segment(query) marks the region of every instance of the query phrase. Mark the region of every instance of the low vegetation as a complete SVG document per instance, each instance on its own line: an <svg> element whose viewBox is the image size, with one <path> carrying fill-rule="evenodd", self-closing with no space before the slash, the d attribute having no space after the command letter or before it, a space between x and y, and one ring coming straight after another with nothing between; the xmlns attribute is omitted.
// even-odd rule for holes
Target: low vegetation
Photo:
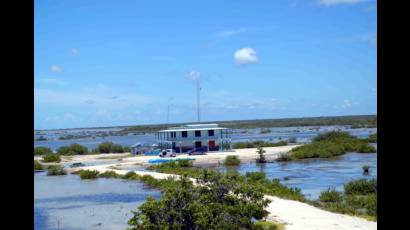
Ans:
<svg viewBox="0 0 410 230"><path fill-rule="evenodd" d="M377 143L377 133L373 133L375 134L368 135L370 136L366 139L364 139L368 142L373 143Z"/></svg>
<svg viewBox="0 0 410 230"><path fill-rule="evenodd" d="M225 160L224 161L224 165L227 166L235 166L240 165L240 158L239 160L238 156L226 156Z"/></svg>
<svg viewBox="0 0 410 230"><path fill-rule="evenodd" d="M34 147L34 155L46 155L51 154L53 153L51 149L47 147Z"/></svg>
<svg viewBox="0 0 410 230"><path fill-rule="evenodd" d="M337 131L331 131L331 132L320 134L312 140L312 143L294 148L291 152L292 159L317 158L327 158L336 156L341 155L347 152L371 153L377 151L374 147L369 145L366 141L350 135L349 133Z"/></svg>
<svg viewBox="0 0 410 230"><path fill-rule="evenodd" d="M233 148L236 149L250 148L265 147L271 147L284 146L288 144L286 141L280 141L275 143L269 142L261 141L257 140L259 141L245 142L239 142L233 143Z"/></svg>
<svg viewBox="0 0 410 230"><path fill-rule="evenodd" d="M319 200L311 202L314 205L330 211L340 213L361 216L371 220L377 220L377 182L374 178L370 180L362 179L351 181L344 186L344 194L331 189L322 192L319 198Z"/></svg>
<svg viewBox="0 0 410 230"><path fill-rule="evenodd" d="M272 129L267 128L263 128L260 130L260 134L265 134L273 132L270 130Z"/></svg>
<svg viewBox="0 0 410 230"><path fill-rule="evenodd" d="M289 153L280 153L277 159L275 160L281 162L291 161L292 159Z"/></svg>
<svg viewBox="0 0 410 230"><path fill-rule="evenodd" d="M125 152L123 147L122 146L118 144L114 144L113 142L102 142L104 143L100 143L93 151L95 153L123 153Z"/></svg>
<svg viewBox="0 0 410 230"><path fill-rule="evenodd" d="M57 149L57 154L62 155L84 155L89 153L88 147L78 144L75 143L68 146L63 146Z"/></svg>
<svg viewBox="0 0 410 230"><path fill-rule="evenodd" d="M264 221L256 221L255 224L254 229L257 230L284 230L285 228L286 227L282 224L274 222Z"/></svg>
<svg viewBox="0 0 410 230"><path fill-rule="evenodd" d="M99 173L98 171L94 170L80 170L78 173L81 179L96 179L98 177Z"/></svg>
<svg viewBox="0 0 410 230"><path fill-rule="evenodd" d="M238 183L245 183L259 188L263 190L264 194L272 195L277 196L283 198L301 201L304 201L305 199L300 189L291 187L287 187L281 184L279 179L268 179L264 173L256 172L247 172L246 175L241 175L236 172L231 172L223 174L211 169L207 169L194 167L184 167L180 166L177 162L167 162L156 165L152 165L148 167L148 170L153 170L158 172L174 174L185 176L192 178L199 179L208 175L214 175L216 174L221 176L226 175L232 180Z"/></svg>
<svg viewBox="0 0 410 230"><path fill-rule="evenodd" d="M368 127L377 127L377 115L362 115L360 116L345 116L323 117L292 118L276 119L268 119L246 120L222 121L211 121L208 123L218 123L222 127L226 127L232 129L251 129L265 127L287 127L310 126L318 126L341 125L358 125ZM169 124L158 124L152 125L129 126L117 132L123 134L122 135L130 133L143 133L147 132L149 133L156 132L160 130L168 128ZM172 124L175 125L185 125L185 123Z"/></svg>
<svg viewBox="0 0 410 230"><path fill-rule="evenodd" d="M67 173L63 166L59 165L50 165L49 167L48 165L47 171L47 175L49 176L66 175Z"/></svg>
<svg viewBox="0 0 410 230"><path fill-rule="evenodd" d="M42 164L38 161L34 160L34 170L37 170L35 171L40 170L44 170L44 168Z"/></svg>
<svg viewBox="0 0 410 230"><path fill-rule="evenodd" d="M121 175L118 174L114 171L106 171L103 173L99 173L98 176L100 178L122 178Z"/></svg>
<svg viewBox="0 0 410 230"><path fill-rule="evenodd" d="M53 154L46 154L48 155L44 155L42 161L42 162L49 163L53 162L57 163L61 162L61 159L59 155Z"/></svg>

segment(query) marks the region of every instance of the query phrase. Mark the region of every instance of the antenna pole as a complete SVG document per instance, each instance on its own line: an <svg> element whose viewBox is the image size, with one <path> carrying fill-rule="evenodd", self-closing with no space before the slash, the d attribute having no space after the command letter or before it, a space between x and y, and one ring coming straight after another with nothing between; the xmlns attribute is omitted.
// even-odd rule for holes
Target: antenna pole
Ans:
<svg viewBox="0 0 410 230"><path fill-rule="evenodd" d="M196 80L197 86L197 108L198 122L200 122L200 93L201 87L200 89L199 79Z"/></svg>

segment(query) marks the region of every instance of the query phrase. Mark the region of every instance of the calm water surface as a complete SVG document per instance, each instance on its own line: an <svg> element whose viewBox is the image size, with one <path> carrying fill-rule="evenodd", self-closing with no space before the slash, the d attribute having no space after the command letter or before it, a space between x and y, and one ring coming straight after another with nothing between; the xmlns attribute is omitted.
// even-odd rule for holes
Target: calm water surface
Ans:
<svg viewBox="0 0 410 230"><path fill-rule="evenodd" d="M339 191L343 191L343 185L349 181L354 179L367 178L377 178L377 154L375 153L366 154L354 153L349 153L333 159L316 159L291 162L279 162L264 164L258 164L254 163L242 164L236 168L219 167L220 171L234 170L244 174L247 172L264 172L269 179L277 178L281 180L282 183L288 186L301 188L303 194L305 194L308 199L317 199L321 191L325 190L330 187L334 188ZM370 165L370 172L368 176L363 175L362 165ZM287 176L288 180L284 180Z"/></svg>
<svg viewBox="0 0 410 230"><path fill-rule="evenodd" d="M35 229L41 230L62 229L76 230L85 229L126 229L127 225L127 221L131 218L131 210L135 210L149 196L159 199L161 195L160 191L147 188L140 182L113 179L81 180L78 175L55 176L46 176L45 173L36 173L34 177L34 200L34 211Z"/></svg>

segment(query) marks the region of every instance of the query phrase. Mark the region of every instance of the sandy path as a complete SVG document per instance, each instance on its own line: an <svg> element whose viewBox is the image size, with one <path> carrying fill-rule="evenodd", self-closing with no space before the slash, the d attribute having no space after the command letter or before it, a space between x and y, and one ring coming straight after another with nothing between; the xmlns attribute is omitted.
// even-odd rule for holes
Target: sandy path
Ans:
<svg viewBox="0 0 410 230"><path fill-rule="evenodd" d="M286 229L291 230L298 230L302 229L313 230L324 230L369 229L377 229L377 222L368 221L364 219L352 216L329 212L301 202L283 199L273 196L264 195L268 199L272 201L266 209L270 213L267 218L269 220L274 220L285 224ZM194 156L196 159L196 164L215 162L223 160L226 155L238 155L242 162L249 160L249 161L253 161L257 155L255 149L244 149L242 150L236 150L236 152L224 152L217 156L213 155ZM119 164L142 163L142 164L146 163L148 159L157 158L150 156L142 156L123 159L128 162L122 162L118 164L110 164L85 167L73 169L75 170L82 169L98 170L96 171L104 172L108 170L112 170L122 175L128 172L130 170L114 170L107 167L120 165ZM284 146L280 147L265 148L269 157L273 158L277 157L279 153L288 151L295 146ZM150 175L157 179L165 179L171 176L178 178L180 176L171 174L142 171L133 171L140 175ZM187 157L182 155L178 157Z"/></svg>

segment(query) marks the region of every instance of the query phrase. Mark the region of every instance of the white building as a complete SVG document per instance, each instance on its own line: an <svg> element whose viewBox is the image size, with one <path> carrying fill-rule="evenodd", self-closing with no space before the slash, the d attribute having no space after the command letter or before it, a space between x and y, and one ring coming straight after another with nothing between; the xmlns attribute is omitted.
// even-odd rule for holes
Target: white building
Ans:
<svg viewBox="0 0 410 230"><path fill-rule="evenodd" d="M230 130L226 128L220 127L216 124L193 124L191 125L186 125L178 127L171 127L165 130L162 130L156 133L156 137L158 141L159 148L164 149L171 148L178 152L185 152L194 148L206 148L207 151L219 151L228 150L232 149L231 142Z"/></svg>

